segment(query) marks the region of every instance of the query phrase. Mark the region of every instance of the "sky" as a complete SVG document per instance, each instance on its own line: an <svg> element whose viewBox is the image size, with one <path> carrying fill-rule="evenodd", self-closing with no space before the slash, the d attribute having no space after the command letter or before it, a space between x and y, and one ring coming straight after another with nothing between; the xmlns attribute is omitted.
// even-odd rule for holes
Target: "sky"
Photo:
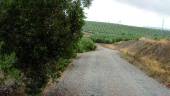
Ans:
<svg viewBox="0 0 170 96"><path fill-rule="evenodd" d="M93 0L91 7L87 9L85 9L86 17L87 17L86 20L91 21L107 22L112 23L117 23L127 25L137 26L142 27L152 27L161 28L162 26L162 24L164 24L164 29L170 29L170 8L169 3L170 5L170 0ZM164 19L164 23L161 22L163 22Z"/></svg>

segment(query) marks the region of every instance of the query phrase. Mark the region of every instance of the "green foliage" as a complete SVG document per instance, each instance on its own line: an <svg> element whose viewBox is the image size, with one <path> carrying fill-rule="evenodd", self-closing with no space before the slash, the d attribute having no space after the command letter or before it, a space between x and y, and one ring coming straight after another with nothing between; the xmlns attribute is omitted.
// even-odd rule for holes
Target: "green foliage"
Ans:
<svg viewBox="0 0 170 96"><path fill-rule="evenodd" d="M95 49L96 47L94 42L89 38L88 38L82 37L84 38L81 38L77 45L77 49L76 47L77 52L81 53L84 52L90 51Z"/></svg>
<svg viewBox="0 0 170 96"><path fill-rule="evenodd" d="M91 0L2 0L0 3L0 41L2 41L5 43L2 47L2 54L11 54L14 52L16 55L17 60L14 66L24 74L25 82L24 80L26 86L27 90L26 90L29 95L34 96L42 91L43 87L45 86L48 81L49 77L50 77L48 73L50 69L52 73L55 72L57 64L52 62L57 61L62 57L70 58L72 56L75 43L78 41L81 36L81 29L84 24L84 17L83 8L89 6ZM11 59L8 56L7 59Z"/></svg>
<svg viewBox="0 0 170 96"><path fill-rule="evenodd" d="M53 81L54 81L59 78L61 74L65 69L71 61L70 59L63 58L59 58L57 61L55 60L48 63L53 63L56 65L52 66L47 66L48 68L47 67L48 74Z"/></svg>
<svg viewBox="0 0 170 96"><path fill-rule="evenodd" d="M160 38L169 39L170 37L170 31L166 30L164 30L162 34L161 30L156 29L152 29L140 27L135 27L123 25L108 23L97 22L87 21L84 27L83 26L83 31L86 32L88 32L92 34L91 36L92 40L96 41L94 42L103 43L112 43L121 41L134 40L138 39L142 37L144 37L154 39L162 39Z"/></svg>
<svg viewBox="0 0 170 96"><path fill-rule="evenodd" d="M60 58L57 63L58 64L57 69L58 70L60 70L60 72L63 72L67 66L70 62L70 60L68 59Z"/></svg>
<svg viewBox="0 0 170 96"><path fill-rule="evenodd" d="M13 83L18 83L19 85L19 82L17 81L21 80L21 74L19 70L15 68L14 64L16 63L16 58L15 53L10 53L12 54L7 55L9 54L0 54L0 76L1 74L0 81L0 85L7 85L5 82L10 79L13 79ZM1 48L2 42L0 45L0 50Z"/></svg>

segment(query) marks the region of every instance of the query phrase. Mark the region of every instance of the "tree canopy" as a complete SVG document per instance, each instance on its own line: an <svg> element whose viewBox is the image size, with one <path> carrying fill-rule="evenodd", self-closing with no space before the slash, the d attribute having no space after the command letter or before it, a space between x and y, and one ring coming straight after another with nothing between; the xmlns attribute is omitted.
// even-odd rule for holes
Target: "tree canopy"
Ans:
<svg viewBox="0 0 170 96"><path fill-rule="evenodd" d="M4 54L9 54L15 52L17 60L14 66L23 72L24 76L24 82L26 86L28 95L34 96L42 91L42 89L47 83L50 76L49 71L55 73L56 68L57 64L52 61L57 61L60 57L70 58L73 52L77 42L81 36L81 29L84 23L84 14L83 9L91 4L91 0L0 0L0 39L3 43L1 52Z"/></svg>

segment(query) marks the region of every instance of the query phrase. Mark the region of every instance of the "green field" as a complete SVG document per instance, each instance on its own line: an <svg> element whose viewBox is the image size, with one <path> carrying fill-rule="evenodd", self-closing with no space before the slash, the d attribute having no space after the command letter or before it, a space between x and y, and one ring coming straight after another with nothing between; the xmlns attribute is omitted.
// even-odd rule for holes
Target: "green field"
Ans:
<svg viewBox="0 0 170 96"><path fill-rule="evenodd" d="M89 34L90 34L90 36L95 42L102 43L112 43L120 41L135 40L140 39L138 38L144 37L154 39L170 39L170 31L166 30L165 29L162 33L161 30L157 29L146 28L142 27L135 27L131 26L123 25L108 23L98 22L86 21L86 23L84 27L83 28L83 32L85 32Z"/></svg>

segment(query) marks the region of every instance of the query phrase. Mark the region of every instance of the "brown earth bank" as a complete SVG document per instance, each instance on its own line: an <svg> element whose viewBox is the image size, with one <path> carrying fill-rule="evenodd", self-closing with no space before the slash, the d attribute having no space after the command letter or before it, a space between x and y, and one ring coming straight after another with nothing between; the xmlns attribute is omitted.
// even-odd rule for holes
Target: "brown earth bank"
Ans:
<svg viewBox="0 0 170 96"><path fill-rule="evenodd" d="M129 60L129 62L135 65L140 68L140 69L144 71L150 76L156 79L160 82L164 84L168 87L170 88L170 41L166 40L159 40L159 41L147 39L145 38L141 38L140 40L136 41L132 41L120 42L116 44L112 45L106 44L101 44L104 46L108 48L120 50L122 54L123 57Z"/></svg>

